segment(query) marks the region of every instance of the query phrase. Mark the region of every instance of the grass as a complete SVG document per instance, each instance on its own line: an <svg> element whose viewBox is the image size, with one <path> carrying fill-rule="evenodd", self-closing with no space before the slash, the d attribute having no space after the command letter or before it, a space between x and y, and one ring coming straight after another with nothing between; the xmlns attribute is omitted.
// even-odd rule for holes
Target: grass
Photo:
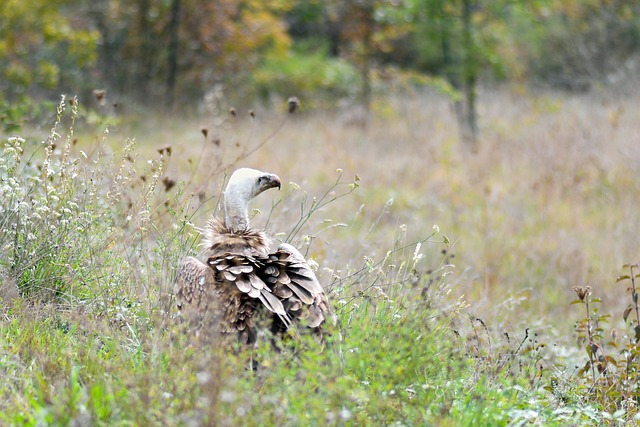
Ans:
<svg viewBox="0 0 640 427"><path fill-rule="evenodd" d="M632 425L636 420L638 376L636 267L622 265L640 259L636 243L638 191L635 181L638 125L632 107L639 96L631 91L620 98L604 92L569 96L500 89L481 94L482 138L475 152L459 145L448 101L437 95L412 93L378 99L367 129L347 112L286 114L284 109L229 112L222 99L211 103L208 115L192 119L173 115L128 123L123 115L106 133L100 124L112 119L86 112L74 99L61 104L52 130L25 130L23 139L5 139L0 165L1 201L0 369L7 380L0 384L0 423L8 425L508 425ZM232 356L203 336L193 337L177 319L170 292L177 259L198 249L196 228L216 211L226 177L235 164L277 173L285 184L281 191L256 198L253 222L279 240L291 241L318 264L318 275L340 320L324 352L312 343L287 343L280 354L265 346ZM591 287L574 306L575 286ZM247 370L249 357L259 357L261 370Z"/></svg>

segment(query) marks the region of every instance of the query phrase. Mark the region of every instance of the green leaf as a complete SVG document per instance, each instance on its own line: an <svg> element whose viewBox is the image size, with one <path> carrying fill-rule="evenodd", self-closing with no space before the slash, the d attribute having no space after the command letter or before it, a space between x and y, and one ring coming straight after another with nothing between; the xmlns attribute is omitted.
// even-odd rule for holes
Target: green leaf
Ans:
<svg viewBox="0 0 640 427"><path fill-rule="evenodd" d="M612 415L613 418L615 419L619 419L623 417L626 413L626 410L622 409L615 411Z"/></svg>
<svg viewBox="0 0 640 427"><path fill-rule="evenodd" d="M625 280L630 279L630 276L628 275L621 275L623 276L618 276L616 280L616 282L619 282Z"/></svg>
<svg viewBox="0 0 640 427"><path fill-rule="evenodd" d="M623 319L626 323L628 317L631 312L633 308L634 307L630 306L624 311L623 315Z"/></svg>

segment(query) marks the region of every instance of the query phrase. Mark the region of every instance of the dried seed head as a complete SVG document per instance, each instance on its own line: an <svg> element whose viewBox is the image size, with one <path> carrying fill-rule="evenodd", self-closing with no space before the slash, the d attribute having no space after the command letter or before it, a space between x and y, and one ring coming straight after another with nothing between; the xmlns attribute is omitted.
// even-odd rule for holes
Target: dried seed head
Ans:
<svg viewBox="0 0 640 427"><path fill-rule="evenodd" d="M104 103L106 91L101 89L97 89L93 91L93 93L97 101L100 105L103 105Z"/></svg>
<svg viewBox="0 0 640 427"><path fill-rule="evenodd" d="M168 177L165 176L162 181L165 187L165 191L167 192L169 191L175 186L176 182Z"/></svg>
<svg viewBox="0 0 640 427"><path fill-rule="evenodd" d="M157 150L160 155L164 155L166 153L167 156L171 156L172 150L171 146L166 146Z"/></svg>
<svg viewBox="0 0 640 427"><path fill-rule="evenodd" d="M255 112L253 110L249 110L249 115L252 117L250 118L255 118Z"/></svg>
<svg viewBox="0 0 640 427"><path fill-rule="evenodd" d="M288 100L288 112L291 114L298 110L299 106L300 106L300 102L298 98L294 96L295 97L290 97Z"/></svg>
<svg viewBox="0 0 640 427"><path fill-rule="evenodd" d="M208 135L208 129L206 127L202 127L201 130L201 132L206 139Z"/></svg>
<svg viewBox="0 0 640 427"><path fill-rule="evenodd" d="M229 110L229 112L235 119L236 115L236 111L235 108L231 107Z"/></svg>
<svg viewBox="0 0 640 427"><path fill-rule="evenodd" d="M576 293L580 301L584 301L586 296L588 296L590 293L591 288L589 286L583 287L579 286L575 286L573 289Z"/></svg>

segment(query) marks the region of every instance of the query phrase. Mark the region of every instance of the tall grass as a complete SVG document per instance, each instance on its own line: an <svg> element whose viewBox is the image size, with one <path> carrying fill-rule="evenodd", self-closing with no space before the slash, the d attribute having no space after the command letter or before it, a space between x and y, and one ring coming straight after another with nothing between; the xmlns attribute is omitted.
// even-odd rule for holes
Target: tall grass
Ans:
<svg viewBox="0 0 640 427"><path fill-rule="evenodd" d="M1 206L0 369L7 381L0 383L0 423L11 425L553 425L633 424L636 411L637 371L633 289L630 310L613 297L603 298L602 306L623 314L613 328L633 331L610 349L601 315L590 308L569 312L573 285L586 283L603 295L619 295L616 266L639 255L626 236L634 235L636 223L629 221L637 204L633 162L621 162L635 150L628 138L636 123L606 98L560 98L552 94L517 97L504 93L485 95L483 139L476 154L458 147L445 99L407 95L400 101L380 98L368 130L352 126L344 117L286 116L267 111L230 111L220 99L207 123L163 118L165 125L152 120L144 128L98 129L82 128L84 113L76 99L61 99L54 125L43 141L16 137L4 141L0 158ZM170 290L178 258L198 252L198 227L216 212L226 174L237 163L280 174L286 183L281 192L255 199L252 222L279 240L292 242L304 251L328 293L339 322L324 351L313 342L287 342L276 352L267 344L233 356L203 336L195 337L176 319ZM635 288L634 270L619 279ZM246 368L253 357L261 358L257 372Z"/></svg>

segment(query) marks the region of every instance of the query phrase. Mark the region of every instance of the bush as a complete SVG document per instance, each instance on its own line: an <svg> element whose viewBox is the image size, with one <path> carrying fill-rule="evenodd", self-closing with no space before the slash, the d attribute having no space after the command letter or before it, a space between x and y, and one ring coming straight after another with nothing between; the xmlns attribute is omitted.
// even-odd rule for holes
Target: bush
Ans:
<svg viewBox="0 0 640 427"><path fill-rule="evenodd" d="M294 95L300 97L305 104L316 107L331 105L342 98L350 98L354 96L360 85L356 69L346 61L336 58L329 58L326 49L320 48L312 51L299 47L285 57L277 56L267 56L253 76L256 85L257 91L262 97L267 98L272 95L278 95L285 97Z"/></svg>

